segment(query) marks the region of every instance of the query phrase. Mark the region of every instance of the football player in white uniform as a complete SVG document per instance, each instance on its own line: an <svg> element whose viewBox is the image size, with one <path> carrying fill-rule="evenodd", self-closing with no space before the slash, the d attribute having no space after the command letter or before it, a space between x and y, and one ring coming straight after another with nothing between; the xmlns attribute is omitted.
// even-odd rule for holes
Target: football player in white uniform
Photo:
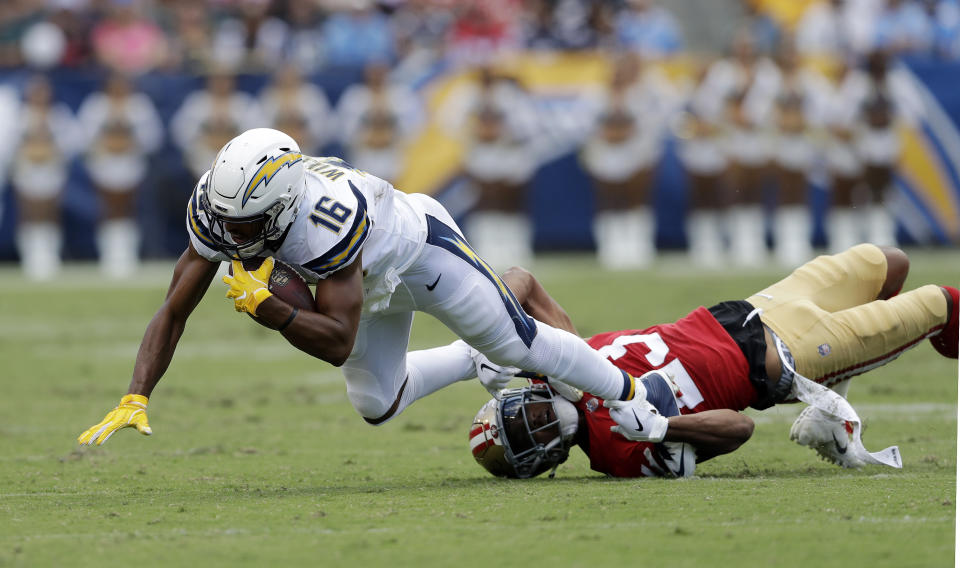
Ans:
<svg viewBox="0 0 960 568"><path fill-rule="evenodd" d="M462 372L449 368L465 360L479 367L493 362L543 373L608 399L631 399L644 388L573 334L542 324L528 316L499 276L471 248L444 207L426 195L401 193L384 180L354 169L340 159L304 157L291 137L272 129L251 129L227 143L197 185L186 208L190 243L176 265L167 298L149 324L139 350L127 395L105 419L79 436L80 444L101 444L120 428L135 427L143 434L151 434L145 411L149 396L169 364L189 316L210 285L222 261L232 261L233 276L224 277L237 310L247 312L280 331L291 345L343 369L349 398L355 409L372 425L386 422L415 400L454 382ZM299 311L271 293L267 286L274 258L302 268L305 278L316 283L315 311ZM465 341L426 351L406 353L414 311L423 311L436 317ZM268 257L256 271L248 272L240 261L259 256Z"/></svg>

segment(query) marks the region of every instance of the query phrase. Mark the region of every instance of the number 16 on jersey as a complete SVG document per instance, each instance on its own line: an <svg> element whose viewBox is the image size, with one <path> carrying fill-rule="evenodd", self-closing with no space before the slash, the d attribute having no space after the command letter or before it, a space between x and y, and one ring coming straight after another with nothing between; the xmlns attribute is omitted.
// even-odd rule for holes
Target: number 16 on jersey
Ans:
<svg viewBox="0 0 960 568"><path fill-rule="evenodd" d="M352 213L352 210L324 195L317 203L314 210L310 215L310 220L317 226L321 226L335 233L339 234L344 224Z"/></svg>

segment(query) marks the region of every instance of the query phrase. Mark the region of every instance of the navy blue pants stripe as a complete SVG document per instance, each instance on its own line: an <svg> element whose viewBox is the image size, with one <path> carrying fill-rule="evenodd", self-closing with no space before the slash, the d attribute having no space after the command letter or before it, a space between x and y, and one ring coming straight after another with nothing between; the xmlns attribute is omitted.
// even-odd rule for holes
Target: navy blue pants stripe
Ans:
<svg viewBox="0 0 960 568"><path fill-rule="evenodd" d="M524 312L520 304L510 290L496 273L470 246L461 235L438 219L430 215L426 215L428 227L427 244L445 249L469 264L481 273L494 284L521 340L529 348L537 333L536 321Z"/></svg>

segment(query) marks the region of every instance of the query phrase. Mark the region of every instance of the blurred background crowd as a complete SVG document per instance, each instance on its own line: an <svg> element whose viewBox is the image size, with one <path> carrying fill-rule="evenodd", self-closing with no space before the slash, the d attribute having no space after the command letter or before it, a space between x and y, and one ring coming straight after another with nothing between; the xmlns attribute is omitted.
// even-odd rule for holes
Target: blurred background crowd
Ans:
<svg viewBox="0 0 960 568"><path fill-rule="evenodd" d="M947 89L928 88L915 72L956 77L960 55L960 0L209 0L2 0L0 18L0 260L19 261L29 278L52 279L65 259L98 259L105 274L119 279L133 274L140 259L176 256L187 243L183 227L186 199L222 144L249 127L270 126L292 134L307 155L336 154L406 190L432 192L456 214L474 245L498 268L529 261L535 250L591 249L608 268L647 267L663 249L684 250L699 267L797 265L820 249L837 250L862 241L955 246L958 234L954 107L940 105ZM931 163L944 174L930 179Z"/></svg>

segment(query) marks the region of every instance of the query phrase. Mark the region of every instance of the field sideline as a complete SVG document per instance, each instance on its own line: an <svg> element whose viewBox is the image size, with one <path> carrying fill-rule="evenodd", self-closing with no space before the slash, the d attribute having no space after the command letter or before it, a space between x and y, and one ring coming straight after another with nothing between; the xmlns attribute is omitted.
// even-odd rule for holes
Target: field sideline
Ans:
<svg viewBox="0 0 960 568"><path fill-rule="evenodd" d="M937 355L926 342L889 366L855 379L849 398L866 422L864 441L870 451L899 444L905 469L843 470L818 460L813 452L787 440L800 405L749 413L758 422L754 438L738 452L699 465L697 478L681 480L611 480L590 471L586 458L576 448L553 480L508 481L491 478L472 460L467 443L468 424L488 395L474 380L455 385L415 405L384 427L368 427L350 407L339 371L291 348L278 336L234 313L217 281L190 321L178 354L150 402L151 438L123 430L101 448L78 450L74 438L113 407L125 390L143 329L163 298L172 264L155 262L130 284L103 285L91 265L70 266L60 282L43 285L26 284L12 265L0 266L0 439L0 566L257 566L286 564L332 566L639 566L928 567L953 565L956 527L958 365ZM606 274L587 256L567 255L542 258L531 268L567 309L583 335L672 321L698 305L745 297L786 273L774 268L738 274L699 272L672 255L650 271ZM909 251L913 265L906 287L960 282L960 252ZM431 317L419 313L410 345L420 349L449 341L454 337Z"/></svg>

